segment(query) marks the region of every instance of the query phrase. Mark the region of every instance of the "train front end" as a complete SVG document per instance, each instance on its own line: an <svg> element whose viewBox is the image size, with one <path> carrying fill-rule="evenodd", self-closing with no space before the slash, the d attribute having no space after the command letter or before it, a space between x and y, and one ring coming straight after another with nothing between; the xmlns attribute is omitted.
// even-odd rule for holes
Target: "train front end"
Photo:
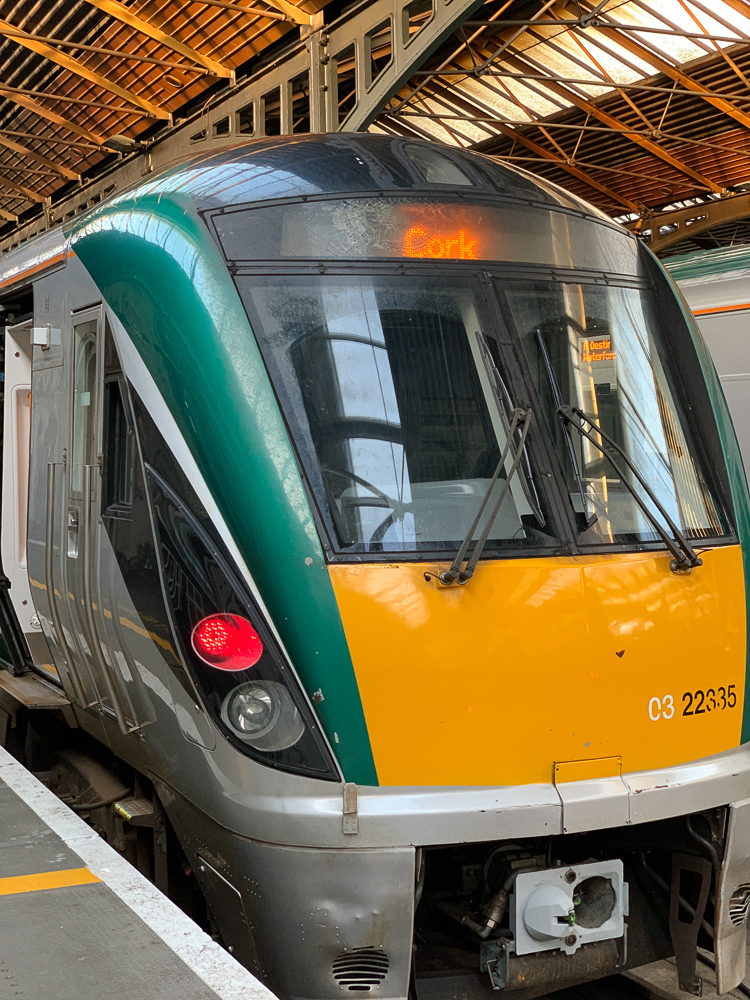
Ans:
<svg viewBox="0 0 750 1000"><path fill-rule="evenodd" d="M151 434L138 427L162 576L178 647L218 737L210 753L188 734L160 794L228 943L284 996L322 999L353 993L432 1000L522 989L544 991L674 954L682 989L699 992L698 947L713 952L722 992L742 978L750 881L750 721L746 714L748 495L738 449L711 361L660 266L634 238L574 197L482 157L372 135L267 140L206 157L119 197L80 224L71 244L114 312L114 337Z"/></svg>

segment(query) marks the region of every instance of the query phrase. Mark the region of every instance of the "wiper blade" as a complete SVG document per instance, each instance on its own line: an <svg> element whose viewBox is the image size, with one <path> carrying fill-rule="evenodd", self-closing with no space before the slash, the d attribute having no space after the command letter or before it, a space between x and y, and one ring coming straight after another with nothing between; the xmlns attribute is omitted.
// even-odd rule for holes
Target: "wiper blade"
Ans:
<svg viewBox="0 0 750 1000"><path fill-rule="evenodd" d="M557 413L566 424L575 428L581 436L590 441L611 465L640 508L644 515L657 531L674 558L670 561L670 569L675 573L688 571L704 564L658 498L620 445L594 420L586 415L580 408L567 405L562 405L557 407ZM666 530L628 479L626 475L615 460L604 448L594 435L583 426L583 422L589 425L623 460L670 528L672 536Z"/></svg>
<svg viewBox="0 0 750 1000"><path fill-rule="evenodd" d="M596 520L598 515L593 510L590 517L587 513L587 503L588 497L584 487L578 457L576 453L568 423L563 422L563 429L582 505L582 511L588 529ZM564 405L559 383L550 359L546 343L541 330L537 328L536 333L538 343L544 363L556 407L560 407Z"/></svg>
<svg viewBox="0 0 750 1000"><path fill-rule="evenodd" d="M496 406L505 434L509 435L510 418L514 409L508 389L498 369L488 345L486 337L481 332L477 330L476 337L482 359ZM524 449L521 466L522 476L520 480L522 490L532 512L543 529L546 525L546 521L540 505L532 470L527 450Z"/></svg>
<svg viewBox="0 0 750 1000"><path fill-rule="evenodd" d="M532 417L531 409L523 410L516 407L512 413L510 425L503 450L479 509L449 569L440 573L438 579L446 586L456 582L462 586L473 576L478 561L489 536L492 526L507 495L513 478L521 463L525 450L526 441ZM476 530L488 505L495 485L504 467L506 459L510 451L515 433L521 428L521 436L513 456L511 466L507 473L505 481L491 510L482 534L476 543L465 568L461 571L461 567Z"/></svg>

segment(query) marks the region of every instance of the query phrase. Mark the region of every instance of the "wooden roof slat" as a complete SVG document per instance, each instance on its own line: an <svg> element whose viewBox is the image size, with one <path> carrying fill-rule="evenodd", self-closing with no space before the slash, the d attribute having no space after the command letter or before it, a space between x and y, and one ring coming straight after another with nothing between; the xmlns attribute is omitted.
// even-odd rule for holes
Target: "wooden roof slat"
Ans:
<svg viewBox="0 0 750 1000"><path fill-rule="evenodd" d="M720 193L724 191L723 187L686 164L654 141L641 135L623 132L625 138L639 145L680 172L689 177L708 190ZM626 124L603 110L597 105L581 97L575 91L549 79L544 85L572 104L613 128L620 129ZM525 60L515 55L506 57L507 63L523 68L530 64Z"/></svg>
<svg viewBox="0 0 750 1000"><path fill-rule="evenodd" d="M169 119L170 113L127 89L121 87L102 74L91 69L76 59L61 52L45 42L38 41L34 36L18 30L15 26L0 18L0 34L5 35L25 47L42 55L54 63L118 96L133 106L142 109L150 118Z"/></svg>
<svg viewBox="0 0 750 1000"><path fill-rule="evenodd" d="M689 75L663 58L650 48L627 36L618 34L618 44L625 48L654 67L657 71L677 81L688 90L697 91L705 91L709 89L699 84ZM703 95L703 99L750 129L750 116L724 99L713 95L707 96ZM598 24L597 30L607 29L605 24ZM607 18L606 14L599 13L599 18ZM579 1L588 7L586 0Z"/></svg>
<svg viewBox="0 0 750 1000"><path fill-rule="evenodd" d="M495 124L504 134L519 142L542 157L554 163L573 176L584 182L587 186L604 194L616 203L637 213L639 210L636 204L602 183L574 163L572 157L566 157L564 151L559 157L542 146L508 126ZM441 101L441 95L430 95L432 100ZM553 141L556 148L561 149Z"/></svg>
<svg viewBox="0 0 750 1000"><path fill-rule="evenodd" d="M23 198L34 202L43 202L45 199L43 195L2 175L1 172L0 173L0 187L5 187L23 196ZM0 164L0 171L2 170L2 166Z"/></svg>
<svg viewBox="0 0 750 1000"><path fill-rule="evenodd" d="M54 111L45 107L38 102L13 89L0 84L0 95L8 98L16 104L26 108L38 116L63 127L89 141L97 145L102 145L104 140L101 136L65 118Z"/></svg>
<svg viewBox="0 0 750 1000"><path fill-rule="evenodd" d="M19 154L45 166L54 171L71 180L79 180L80 174L61 164L58 159L52 160L34 151L10 138L6 135L0 133L0 145L4 146Z"/></svg>
<svg viewBox="0 0 750 1000"><path fill-rule="evenodd" d="M140 14L136 14L118 0L88 0L88 2L117 20L130 26L140 33L149 37L202 67L209 72L221 77L228 78L232 77L232 70L221 63L204 55L194 48L184 43L144 18Z"/></svg>

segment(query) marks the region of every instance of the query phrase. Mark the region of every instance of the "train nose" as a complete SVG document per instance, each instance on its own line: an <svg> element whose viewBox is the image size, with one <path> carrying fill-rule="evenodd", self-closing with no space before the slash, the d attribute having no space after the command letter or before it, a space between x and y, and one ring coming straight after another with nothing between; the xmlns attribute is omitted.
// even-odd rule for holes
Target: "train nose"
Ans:
<svg viewBox="0 0 750 1000"><path fill-rule="evenodd" d="M564 780L667 766L720 752L740 743L745 664L744 581L740 546L729 546L702 553L705 564L688 575L669 572L669 553L659 552L481 562L468 585L444 587L437 578L444 565L407 564L331 565L330 571L360 690L381 785L513 785Z"/></svg>

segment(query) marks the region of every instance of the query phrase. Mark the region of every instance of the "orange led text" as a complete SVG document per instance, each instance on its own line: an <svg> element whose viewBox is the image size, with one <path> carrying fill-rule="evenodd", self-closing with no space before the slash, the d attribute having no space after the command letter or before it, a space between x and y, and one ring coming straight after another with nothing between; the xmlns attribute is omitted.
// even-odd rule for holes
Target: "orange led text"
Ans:
<svg viewBox="0 0 750 1000"><path fill-rule="evenodd" d="M451 259L477 259L476 246L478 240L469 238L464 230L459 230L455 236L445 236L431 235L423 228L419 226L413 226L406 232L404 248L405 256L416 258Z"/></svg>
<svg viewBox="0 0 750 1000"><path fill-rule="evenodd" d="M600 361L612 361L616 360L616 352L611 349L611 340L607 338L596 340L584 340L581 346L583 363L588 363Z"/></svg>

